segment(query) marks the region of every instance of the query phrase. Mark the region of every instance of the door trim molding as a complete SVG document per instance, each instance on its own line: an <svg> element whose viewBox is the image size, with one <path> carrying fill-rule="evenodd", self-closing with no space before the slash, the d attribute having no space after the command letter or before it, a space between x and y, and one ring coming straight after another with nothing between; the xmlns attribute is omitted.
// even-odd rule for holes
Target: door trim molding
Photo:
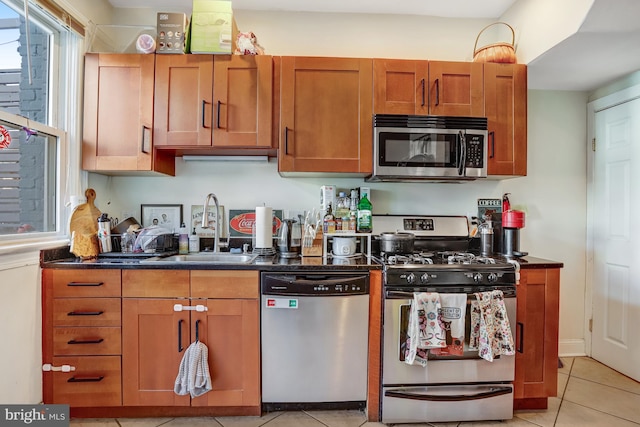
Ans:
<svg viewBox="0 0 640 427"><path fill-rule="evenodd" d="M585 313L584 324L584 349L587 356L592 356L592 333L589 329L589 322L593 317L593 280L594 268L593 264L594 252L594 232L593 228L595 212L593 202L594 204L594 164L595 156L592 147L592 142L596 136L595 121L596 113L631 101L640 98L640 84L637 84L592 101L587 104L587 139L586 143L587 157L587 197L586 238L586 264L585 305L584 309Z"/></svg>

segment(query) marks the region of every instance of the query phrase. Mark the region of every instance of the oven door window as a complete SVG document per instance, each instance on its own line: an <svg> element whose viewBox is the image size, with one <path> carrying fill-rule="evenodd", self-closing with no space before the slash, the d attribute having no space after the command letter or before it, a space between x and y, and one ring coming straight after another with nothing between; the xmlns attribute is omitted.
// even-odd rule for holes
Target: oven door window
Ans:
<svg viewBox="0 0 640 427"><path fill-rule="evenodd" d="M475 298L471 294L471 298L467 298L465 321L465 336L463 344L452 337L449 325L445 321L443 326L446 332L447 347L436 352L432 351L428 351L428 360L474 359L480 359L477 349L470 349L469 340L471 333L471 318L470 309L471 301ZM408 334L407 330L410 312L411 308L411 304L402 304L400 307L400 330L398 347L399 349L399 360L404 362L407 348L407 340ZM496 355L496 359L500 357Z"/></svg>
<svg viewBox="0 0 640 427"><path fill-rule="evenodd" d="M378 138L379 150L379 166L423 167L456 168L459 154L458 134L419 132L385 132L379 132Z"/></svg>

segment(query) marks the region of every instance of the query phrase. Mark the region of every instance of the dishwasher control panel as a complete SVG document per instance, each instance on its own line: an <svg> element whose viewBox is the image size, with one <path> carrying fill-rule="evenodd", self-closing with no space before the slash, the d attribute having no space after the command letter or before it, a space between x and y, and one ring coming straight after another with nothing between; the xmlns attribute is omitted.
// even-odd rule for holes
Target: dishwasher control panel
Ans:
<svg viewBox="0 0 640 427"><path fill-rule="evenodd" d="M261 292L263 295L322 296L333 296L362 295L369 294L369 274L337 273L320 274L314 273L310 274L288 273L263 273L261 280Z"/></svg>

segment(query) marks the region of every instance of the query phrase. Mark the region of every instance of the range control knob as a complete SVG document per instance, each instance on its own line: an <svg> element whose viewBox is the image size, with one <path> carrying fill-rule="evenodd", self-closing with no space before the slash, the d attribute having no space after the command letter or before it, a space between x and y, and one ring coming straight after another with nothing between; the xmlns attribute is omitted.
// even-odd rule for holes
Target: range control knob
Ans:
<svg viewBox="0 0 640 427"><path fill-rule="evenodd" d="M473 277L473 279L475 283L479 283L482 282L483 278L482 274L480 273L475 273Z"/></svg>
<svg viewBox="0 0 640 427"><path fill-rule="evenodd" d="M498 279L498 275L495 273L490 273L487 278L489 282L489 283L493 283L497 281Z"/></svg>
<svg viewBox="0 0 640 427"><path fill-rule="evenodd" d="M415 273L411 273L407 275L406 279L407 283L412 284L414 283L416 278L414 274Z"/></svg>
<svg viewBox="0 0 640 427"><path fill-rule="evenodd" d="M423 273L420 278L420 282L423 284L425 284L429 282L430 277L428 273Z"/></svg>

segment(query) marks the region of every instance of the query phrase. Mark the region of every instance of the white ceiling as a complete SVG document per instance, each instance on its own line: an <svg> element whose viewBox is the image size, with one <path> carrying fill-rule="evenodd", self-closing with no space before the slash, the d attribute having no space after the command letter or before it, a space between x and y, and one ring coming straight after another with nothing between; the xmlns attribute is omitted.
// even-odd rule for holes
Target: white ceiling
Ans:
<svg viewBox="0 0 640 427"><path fill-rule="evenodd" d="M528 63L528 84L531 89L591 91L639 69L640 67L640 0L595 0L581 28L576 33ZM498 18L518 0L394 0L366 0L366 13L423 15L456 18ZM362 1L348 0L233 0L234 8L248 10L360 13L364 11ZM177 10L191 10L192 0L109 0L114 7L161 8L171 8Z"/></svg>
<svg viewBox="0 0 640 427"><path fill-rule="evenodd" d="M250 10L317 12L361 13L402 14L419 15L460 18L497 18L517 0L448 0L444 1L422 0L398 0L394 1L384 0L246 0L233 0L234 9ZM191 9L193 0L109 0L114 7L141 7Z"/></svg>

